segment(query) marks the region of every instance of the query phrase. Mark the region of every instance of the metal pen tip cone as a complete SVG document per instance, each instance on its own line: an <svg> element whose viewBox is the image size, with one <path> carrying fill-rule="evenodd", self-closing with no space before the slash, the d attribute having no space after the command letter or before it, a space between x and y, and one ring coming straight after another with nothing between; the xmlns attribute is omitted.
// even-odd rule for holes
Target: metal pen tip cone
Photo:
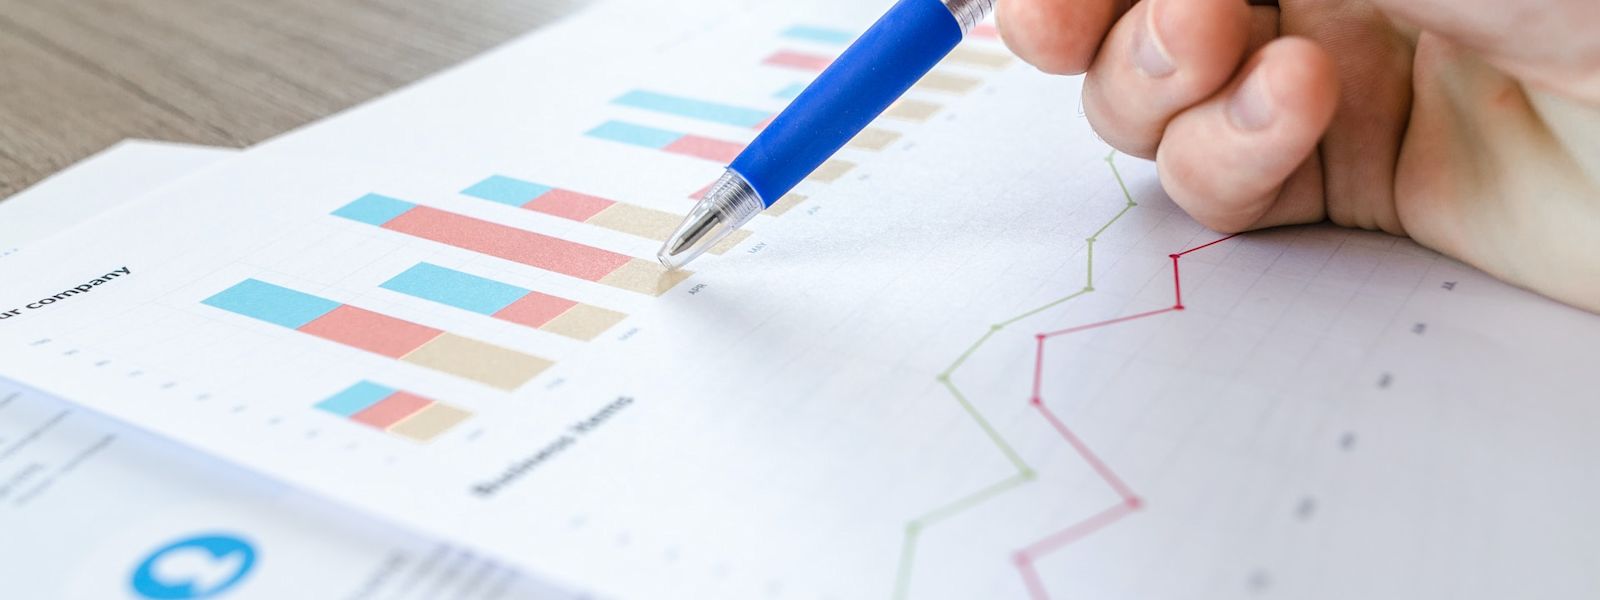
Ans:
<svg viewBox="0 0 1600 600"><path fill-rule="evenodd" d="M716 213L706 213L692 223L685 233L671 248L669 254L675 256L682 253L700 240L722 221L721 215Z"/></svg>
<svg viewBox="0 0 1600 600"><path fill-rule="evenodd" d="M679 270L697 257L711 250L761 210L764 206L752 187L738 174L730 170L713 185L670 237L666 239L657 255L658 260L669 270Z"/></svg>

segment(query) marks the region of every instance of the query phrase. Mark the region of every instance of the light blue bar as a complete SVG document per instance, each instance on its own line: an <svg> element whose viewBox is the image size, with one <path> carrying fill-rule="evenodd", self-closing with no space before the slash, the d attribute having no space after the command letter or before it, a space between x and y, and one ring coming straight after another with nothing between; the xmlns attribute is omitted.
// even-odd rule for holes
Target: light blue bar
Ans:
<svg viewBox="0 0 1600 600"><path fill-rule="evenodd" d="M765 122L772 115L763 111L647 91L633 91L613 100L614 104L632 107L704 121L748 128L753 128Z"/></svg>
<svg viewBox="0 0 1600 600"><path fill-rule="evenodd" d="M401 200L376 194L368 194L333 212L333 215L377 226L381 226L415 207L415 204Z"/></svg>
<svg viewBox="0 0 1600 600"><path fill-rule="evenodd" d="M683 137L680 133L646 127L618 121L609 121L589 131L587 135L598 138L655 149L662 149Z"/></svg>
<svg viewBox="0 0 1600 600"><path fill-rule="evenodd" d="M832 44L845 45L855 39L855 34L845 31L816 26L802 25L796 25L782 32L781 37Z"/></svg>
<svg viewBox="0 0 1600 600"><path fill-rule="evenodd" d="M791 101L798 97L806 88L808 84L802 83L794 83L780 90L773 95L774 98L787 101Z"/></svg>
<svg viewBox="0 0 1600 600"><path fill-rule="evenodd" d="M339 303L253 279L248 279L203 301L201 303L248 317L294 329L302 327L339 307Z"/></svg>
<svg viewBox="0 0 1600 600"><path fill-rule="evenodd" d="M350 417L388 397L394 394L397 390L366 381L362 381L339 393L316 404L315 408L345 417Z"/></svg>
<svg viewBox="0 0 1600 600"><path fill-rule="evenodd" d="M520 207L553 190L549 186L498 175L494 175L462 191L462 194L504 204Z"/></svg>
<svg viewBox="0 0 1600 600"><path fill-rule="evenodd" d="M529 290L427 263L419 264L387 281L381 287L404 294L486 315L493 315L528 294Z"/></svg>

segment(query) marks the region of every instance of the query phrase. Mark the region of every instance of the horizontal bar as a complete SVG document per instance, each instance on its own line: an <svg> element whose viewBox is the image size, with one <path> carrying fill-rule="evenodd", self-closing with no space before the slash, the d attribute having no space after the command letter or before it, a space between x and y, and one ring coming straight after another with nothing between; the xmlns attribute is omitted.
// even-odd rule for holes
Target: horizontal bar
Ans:
<svg viewBox="0 0 1600 600"><path fill-rule="evenodd" d="M703 121L740 127L754 128L770 119L772 115L766 111L741 107L674 95L636 89L613 100L614 104Z"/></svg>
<svg viewBox="0 0 1600 600"><path fill-rule="evenodd" d="M617 121L610 121L589 131L587 135L597 138L682 155L705 159L723 163L731 162L743 149L742 144Z"/></svg>
<svg viewBox="0 0 1600 600"><path fill-rule="evenodd" d="M647 127L619 121L609 121L588 131L586 135L591 137L654 149L663 149L681 138L684 134L676 132Z"/></svg>
<svg viewBox="0 0 1600 600"><path fill-rule="evenodd" d="M398 390L366 381L362 381L316 404L315 408L345 417L349 417L362 411L395 393Z"/></svg>
<svg viewBox="0 0 1600 600"><path fill-rule="evenodd" d="M926 75L914 85L913 89L925 90L950 94L964 94L972 92L982 85L981 80L957 74L938 71L933 71Z"/></svg>
<svg viewBox="0 0 1600 600"><path fill-rule="evenodd" d="M385 229L550 271L631 291L658 296L692 275L688 270L668 271L656 261L639 259L566 240L370 193L333 213L342 216L367 216L375 213L365 205L371 203L391 208L397 203L411 208L397 214L394 210L377 211L380 216L394 215L380 223L365 221Z"/></svg>
<svg viewBox="0 0 1600 600"><path fill-rule="evenodd" d="M579 304L572 307L540 326L541 330L571 338L586 341L592 340L627 318L627 314L589 305Z"/></svg>
<svg viewBox="0 0 1600 600"><path fill-rule="evenodd" d="M556 238L454 213L417 205L391 198L369 194L336 211L339 216L375 214L365 206L374 203L392 207L401 204L409 208L402 212L387 210L377 214L390 217L381 222L364 221L387 229L592 281L597 281L628 262L628 256Z"/></svg>
<svg viewBox="0 0 1600 600"><path fill-rule="evenodd" d="M381 226L395 219L416 207L413 203L377 194L369 193L346 205L334 211L333 215L376 226Z"/></svg>
<svg viewBox="0 0 1600 600"><path fill-rule="evenodd" d="M585 221L597 214L615 205L614 201L561 189L551 189L550 191L523 205L526 209L576 221Z"/></svg>
<svg viewBox="0 0 1600 600"><path fill-rule="evenodd" d="M385 429L422 410L434 402L426 398L405 392L396 392L382 400L350 417L354 421L381 429Z"/></svg>
<svg viewBox="0 0 1600 600"><path fill-rule="evenodd" d="M779 90L773 94L773 97L780 100L791 101L798 97L806 88L808 84L802 83L793 83Z"/></svg>
<svg viewBox="0 0 1600 600"><path fill-rule="evenodd" d="M874 151L882 151L903 137L898 132L877 128L869 127L864 129L847 143L847 147L863 150Z"/></svg>
<svg viewBox="0 0 1600 600"><path fill-rule="evenodd" d="M818 181L825 183L831 183L836 181L844 176L856 167L855 163L847 161L834 159L831 159L826 161L815 170L807 179Z"/></svg>
<svg viewBox="0 0 1600 600"><path fill-rule="evenodd" d="M430 441L472 416L471 412L441 403L435 402L416 413L389 427L389 432L420 442Z"/></svg>
<svg viewBox="0 0 1600 600"><path fill-rule="evenodd" d="M767 57L761 62L765 65L788 68L811 72L820 72L826 69L833 61L833 57L792 50L780 50Z"/></svg>
<svg viewBox="0 0 1600 600"><path fill-rule="evenodd" d="M744 146L738 143L686 134L662 150L666 152L705 159L723 164L732 162L742 151Z"/></svg>
<svg viewBox="0 0 1600 600"><path fill-rule="evenodd" d="M347 305L342 305L324 316L299 328L301 332L363 350L392 358L400 358L440 336L443 331L393 317Z"/></svg>
<svg viewBox="0 0 1600 600"><path fill-rule="evenodd" d="M334 309L313 320L293 329L340 344L427 367L450 374L509 390L519 386L553 364L545 359L455 335L405 320L347 305L334 303ZM255 305L233 301L242 297L299 298L303 296L324 302L330 301L250 278L202 302L244 316L287 326L283 323L260 317L235 308L250 309ZM376 392L357 390L356 395L329 402L329 411L349 411ZM620 269L622 277L640 277L630 269Z"/></svg>
<svg viewBox="0 0 1600 600"><path fill-rule="evenodd" d="M841 45L848 44L855 39L856 34L848 31L808 25L796 25L783 31L780 35L785 38Z"/></svg>
<svg viewBox="0 0 1600 600"><path fill-rule="evenodd" d="M339 303L253 279L249 279L206 299L201 303L248 317L293 329L297 329L322 317L339 307Z"/></svg>
<svg viewBox="0 0 1600 600"><path fill-rule="evenodd" d="M462 191L462 194L514 206L522 206L551 191L550 187L534 183L496 175L488 178Z"/></svg>
<svg viewBox="0 0 1600 600"><path fill-rule="evenodd" d="M672 234L682 219L680 215L624 203L567 190L497 175L485 181L509 182L500 185L544 190L541 194L515 205L533 211L588 224L618 232L658 241L663 241ZM486 184L480 183L462 193L477 196L474 191Z"/></svg>
<svg viewBox="0 0 1600 600"><path fill-rule="evenodd" d="M515 390L553 365L551 361L509 349L449 333L445 333L403 357L403 361L465 378L508 391Z"/></svg>
<svg viewBox="0 0 1600 600"><path fill-rule="evenodd" d="M959 46L951 51L944 60L948 63L994 70L1000 70L1013 64L1014 58L1009 54L1002 52L967 46Z"/></svg>
<svg viewBox="0 0 1600 600"><path fill-rule="evenodd" d="M396 292L485 315L495 314L516 302L529 292L525 289L427 263L420 263L384 282L380 287Z"/></svg>
<svg viewBox="0 0 1600 600"><path fill-rule="evenodd" d="M580 303L570 300L529 290L431 264L421 263L383 284L386 289L493 317L497 319L584 341L591 340L626 318L626 314Z"/></svg>
<svg viewBox="0 0 1600 600"><path fill-rule="evenodd" d="M498 319L535 328L539 328L576 306L577 302L554 296L531 291L513 303L492 315Z"/></svg>
<svg viewBox="0 0 1600 600"><path fill-rule="evenodd" d="M419 442L431 441L472 416L471 412L407 392L401 391L369 381L361 381L315 405L315 408Z"/></svg>
<svg viewBox="0 0 1600 600"><path fill-rule="evenodd" d="M903 98L890 106L882 115L887 118L918 123L926 122L936 115L942 107L935 103L912 99Z"/></svg>

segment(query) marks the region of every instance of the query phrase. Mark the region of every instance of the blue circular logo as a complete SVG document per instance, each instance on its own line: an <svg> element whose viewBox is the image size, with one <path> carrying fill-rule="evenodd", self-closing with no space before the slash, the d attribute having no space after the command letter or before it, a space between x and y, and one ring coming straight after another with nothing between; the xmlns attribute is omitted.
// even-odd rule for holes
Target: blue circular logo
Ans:
<svg viewBox="0 0 1600 600"><path fill-rule="evenodd" d="M248 541L239 536L224 534L205 534L179 539L158 549L145 558L133 572L131 583L133 590L139 597L160 600L211 598L235 586L251 571L256 560L256 551Z"/></svg>

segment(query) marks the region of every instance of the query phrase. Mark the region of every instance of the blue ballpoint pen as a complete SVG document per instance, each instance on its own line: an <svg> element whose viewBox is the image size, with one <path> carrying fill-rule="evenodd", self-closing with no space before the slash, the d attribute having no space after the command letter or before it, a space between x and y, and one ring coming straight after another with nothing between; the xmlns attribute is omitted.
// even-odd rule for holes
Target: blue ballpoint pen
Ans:
<svg viewBox="0 0 1600 600"><path fill-rule="evenodd" d="M996 0L900 0L795 99L732 163L658 252L658 259L669 269L680 268L741 227L788 192L861 131L945 57L992 9Z"/></svg>

